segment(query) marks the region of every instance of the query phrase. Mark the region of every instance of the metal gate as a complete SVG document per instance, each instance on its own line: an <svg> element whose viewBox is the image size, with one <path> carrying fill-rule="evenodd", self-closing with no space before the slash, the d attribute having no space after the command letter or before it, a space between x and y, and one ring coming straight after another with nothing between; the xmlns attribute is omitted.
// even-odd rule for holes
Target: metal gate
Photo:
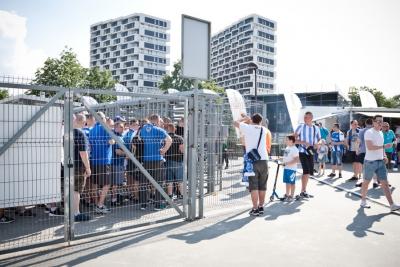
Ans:
<svg viewBox="0 0 400 267"><path fill-rule="evenodd" d="M0 101L0 216L16 219L12 222L0 224L0 251L10 251L51 242L61 242L179 218L191 221L204 216L208 212L227 205L248 204L246 187L241 184L242 162L242 147L233 129L231 110L225 98L197 90L171 95L139 94L109 90L94 90L33 85L31 81L4 77L0 83L0 89L10 89L13 95ZM151 143L146 135L131 136L128 142L119 134L117 127L129 125L121 130L126 132L137 123L148 124L145 119L154 113L165 119L165 126L170 132L175 129L167 125L180 121L182 139L177 138L183 148L180 158L183 162L177 165L171 160L154 165L145 160L146 155L139 156L138 147L150 144L161 149L168 140L166 136ZM84 118L97 122L92 128L101 129L102 136L111 144L105 146L107 161L99 157L97 131L87 130L91 173L82 184L83 167L74 161L83 150L76 138L74 129L83 128L77 124ZM97 103L92 99L100 99L102 95L114 96L114 100L106 103ZM249 113L260 108L256 105L250 104ZM229 167L225 169L225 159L229 159ZM110 163L108 153L110 147L112 155Z"/></svg>

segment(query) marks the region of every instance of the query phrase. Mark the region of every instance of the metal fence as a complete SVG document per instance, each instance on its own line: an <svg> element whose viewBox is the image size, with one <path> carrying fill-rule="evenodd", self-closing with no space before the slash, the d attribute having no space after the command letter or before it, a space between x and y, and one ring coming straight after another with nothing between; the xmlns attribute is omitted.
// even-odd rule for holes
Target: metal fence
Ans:
<svg viewBox="0 0 400 267"><path fill-rule="evenodd" d="M184 94L157 95L87 89L53 87L34 85L30 81L3 77L0 81L0 89L8 89L13 95L0 101L0 217L5 218L0 225L0 251L15 249L51 242L62 242L151 223L180 218L190 221L204 216L209 211L230 204L248 204L246 187L241 183L243 149L232 125L232 116L227 100L221 97L196 91ZM102 95L113 95L116 99L112 102L96 104L93 100ZM253 103L248 105L249 112L259 111L265 114L265 110ZM85 152L89 158L90 174L84 160ZM151 118L151 114L157 114L164 122L158 121L157 117ZM163 150L171 143L169 151Z"/></svg>

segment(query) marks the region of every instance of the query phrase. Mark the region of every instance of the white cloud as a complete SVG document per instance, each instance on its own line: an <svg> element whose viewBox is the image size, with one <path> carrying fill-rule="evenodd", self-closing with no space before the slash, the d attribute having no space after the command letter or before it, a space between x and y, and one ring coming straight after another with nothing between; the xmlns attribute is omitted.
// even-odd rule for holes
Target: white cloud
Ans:
<svg viewBox="0 0 400 267"><path fill-rule="evenodd" d="M13 75L18 76L33 77L35 70L43 63L46 58L46 54L42 50L30 48L26 43L27 28L26 23L26 18L6 11L0 10L0 75Z"/></svg>

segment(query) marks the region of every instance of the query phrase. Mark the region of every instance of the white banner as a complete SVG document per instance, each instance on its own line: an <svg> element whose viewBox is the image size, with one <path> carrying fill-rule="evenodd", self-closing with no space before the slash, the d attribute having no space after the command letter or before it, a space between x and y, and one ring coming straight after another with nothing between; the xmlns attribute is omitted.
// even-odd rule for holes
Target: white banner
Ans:
<svg viewBox="0 0 400 267"><path fill-rule="evenodd" d="M232 112L233 120L236 121L240 119L242 117L241 114L246 114L246 108L244 100L242 95L236 90L231 89L227 89L226 92L230 106L231 112ZM238 138L240 138L240 134L239 129L236 128L237 139Z"/></svg>

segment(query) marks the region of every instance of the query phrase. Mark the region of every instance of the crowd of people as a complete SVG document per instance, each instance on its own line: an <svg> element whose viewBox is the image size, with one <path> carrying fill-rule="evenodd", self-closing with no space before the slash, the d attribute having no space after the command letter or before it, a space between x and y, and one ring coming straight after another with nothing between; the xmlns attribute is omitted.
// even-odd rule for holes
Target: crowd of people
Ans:
<svg viewBox="0 0 400 267"><path fill-rule="evenodd" d="M93 219L88 215L92 212L80 212L82 204L92 207L95 214L104 215L111 212L110 207L105 206L108 195L111 200L109 205L116 206L124 205L128 201L136 205L142 210L162 210L167 206L159 191L155 189L119 144L123 144L162 188L168 193L169 197L175 200L183 197L183 161L184 157L183 118L176 125L169 117L162 118L156 114L151 115L147 118L140 120L133 118L128 121L123 117L119 116L112 118L108 117L102 112L96 112L102 123L96 121L95 117L89 113L74 114L73 127L74 157L74 181L73 204L71 210L75 217L75 221L88 221ZM51 216L64 216L61 206L56 203L50 203L46 205L45 211ZM13 222L14 218L5 215L4 209L0 209L0 223L8 223ZM23 216L35 216L31 209L24 209L23 207L16 210ZM108 133L107 128L115 134L119 142Z"/></svg>
<svg viewBox="0 0 400 267"><path fill-rule="evenodd" d="M389 203L391 211L399 210L400 206L394 203L391 194L390 185L387 180L389 170L397 171L400 157L400 129L395 135L388 122L384 122L381 114L365 120L365 128L360 128L357 120L351 121L351 129L344 133L338 123L334 124L331 130L326 129L322 124L313 122L313 115L310 111L304 114L304 121L295 130L294 134L288 135L285 140L286 147L281 165L284 165L283 181L286 185L286 193L280 200L288 202L314 197L307 190L308 178L318 172L317 177L325 176L326 163L330 162L332 170L327 176L331 179L338 178L343 178L342 171L344 157L352 164L353 176L346 180L351 181L356 181L355 187L361 187L361 207L370 208L366 201L366 195L370 181L374 178L373 188L381 186ZM260 114L255 114L251 117L243 116L240 120L234 122L234 126L240 129L245 141L244 143L246 152L244 158L244 175L248 175L249 188L253 205L249 215L258 216L264 212L264 205L266 186L268 174L267 160L268 156L265 146L259 146L260 141L265 142L264 138L260 134L268 129L261 126L263 118ZM294 195L298 161L302 167L301 188L299 195ZM259 157L253 158L254 150L258 151ZM315 162L319 163L318 171L314 167ZM262 171L259 166L263 166Z"/></svg>

